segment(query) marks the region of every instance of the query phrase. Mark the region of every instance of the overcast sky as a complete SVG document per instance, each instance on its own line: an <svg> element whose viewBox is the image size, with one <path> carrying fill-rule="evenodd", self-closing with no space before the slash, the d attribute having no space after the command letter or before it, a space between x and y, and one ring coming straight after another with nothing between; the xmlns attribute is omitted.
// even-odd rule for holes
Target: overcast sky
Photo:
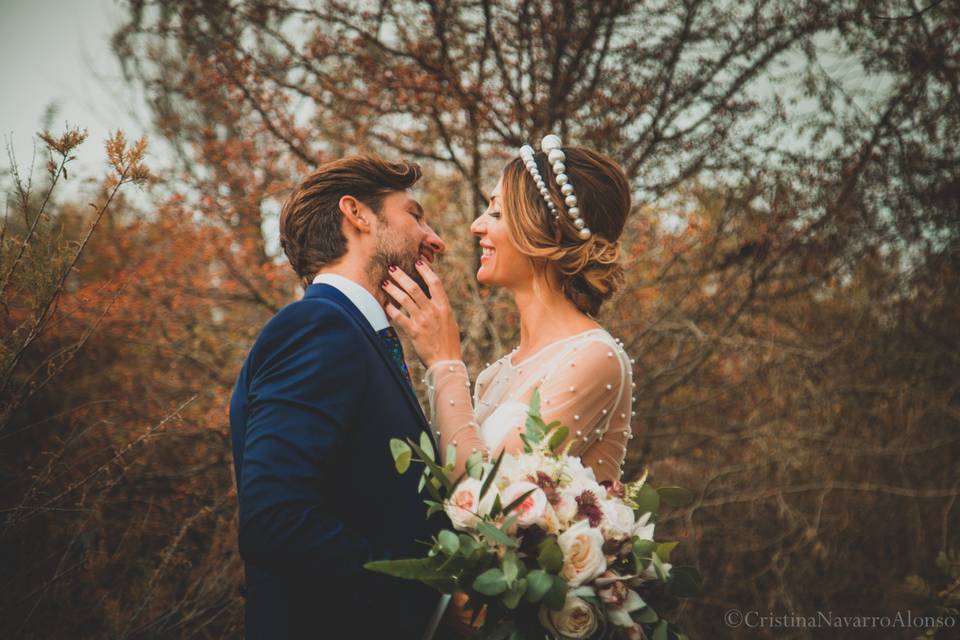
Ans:
<svg viewBox="0 0 960 640"><path fill-rule="evenodd" d="M110 35L121 22L124 14L119 0L0 0L0 76L4 97L0 104L0 130L4 145L11 141L22 171L30 163L36 132L42 128L44 111L51 103L57 108L51 129L62 133L65 122L88 129L89 137L79 149L70 174L72 188L78 187L79 179L102 175L105 166L104 141L112 129L122 128L130 140L145 133L146 110L121 79L119 64L110 49ZM0 171L6 174L9 164L5 148L0 156Z"/></svg>

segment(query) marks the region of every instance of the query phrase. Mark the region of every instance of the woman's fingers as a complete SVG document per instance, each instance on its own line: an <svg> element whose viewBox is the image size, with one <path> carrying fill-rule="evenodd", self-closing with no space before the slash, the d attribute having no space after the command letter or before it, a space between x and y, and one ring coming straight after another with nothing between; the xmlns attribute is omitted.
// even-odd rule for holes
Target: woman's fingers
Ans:
<svg viewBox="0 0 960 640"><path fill-rule="evenodd" d="M382 284L382 289L394 300L396 305L400 306L410 314L417 312L419 308L415 302L407 295L405 291L398 286L393 282L386 280Z"/></svg>
<svg viewBox="0 0 960 640"><path fill-rule="evenodd" d="M416 264L416 268L427 285L430 292L431 299L439 303L447 304L448 300L441 280L440 279L425 260L419 260Z"/></svg>
<svg viewBox="0 0 960 640"><path fill-rule="evenodd" d="M389 270L389 274L411 299L421 308L425 308L428 303L426 296L418 284L401 269L395 266L391 266Z"/></svg>
<svg viewBox="0 0 960 640"><path fill-rule="evenodd" d="M393 303L387 303L384 308L390 322L393 326L409 336L412 332L413 327L410 318L406 315Z"/></svg>

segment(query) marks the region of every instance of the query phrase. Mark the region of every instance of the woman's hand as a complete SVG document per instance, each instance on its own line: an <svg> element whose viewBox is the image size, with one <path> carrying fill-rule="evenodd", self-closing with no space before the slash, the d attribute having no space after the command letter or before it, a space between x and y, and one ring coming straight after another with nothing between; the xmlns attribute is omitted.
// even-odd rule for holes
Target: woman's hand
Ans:
<svg viewBox="0 0 960 640"><path fill-rule="evenodd" d="M385 280L381 287L393 301L386 304L385 309L392 323L409 337L420 360L428 368L434 363L445 360L461 360L459 329L441 281L424 260L417 260L416 267L420 276L427 285L430 297L425 294L418 284L398 267L390 266L388 271L392 280Z"/></svg>
<svg viewBox="0 0 960 640"><path fill-rule="evenodd" d="M484 623L486 610L486 606L482 607L479 613L474 621L474 611L465 607L469 597L464 592L455 592L452 596L451 603L447 610L445 618L445 623L450 627L460 634L466 637L474 636Z"/></svg>

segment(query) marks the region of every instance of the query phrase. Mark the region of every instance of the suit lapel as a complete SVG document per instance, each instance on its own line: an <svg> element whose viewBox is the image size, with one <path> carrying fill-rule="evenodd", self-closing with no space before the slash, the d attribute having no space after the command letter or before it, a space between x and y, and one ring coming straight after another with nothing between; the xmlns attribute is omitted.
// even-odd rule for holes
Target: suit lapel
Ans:
<svg viewBox="0 0 960 640"><path fill-rule="evenodd" d="M399 368L378 334L374 332L370 324L357 307L351 302L347 296L334 287L326 284L311 284L305 292L304 299L313 298L320 298L332 301L345 310L380 356L388 370L392 373L398 386L402 388L404 394L414 413L418 418L422 428L427 431L434 445L435 450L439 451L437 442L427 422L420 404L411 386Z"/></svg>

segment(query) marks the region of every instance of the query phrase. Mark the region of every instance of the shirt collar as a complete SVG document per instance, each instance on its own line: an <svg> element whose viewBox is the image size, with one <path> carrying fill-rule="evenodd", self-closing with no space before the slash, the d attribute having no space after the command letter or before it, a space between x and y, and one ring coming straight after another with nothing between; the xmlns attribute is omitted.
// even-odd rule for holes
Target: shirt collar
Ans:
<svg viewBox="0 0 960 640"><path fill-rule="evenodd" d="M374 331L378 332L390 326L385 312L372 293L359 284L348 278L337 274L326 273L315 276L313 284L324 284L334 287L342 293L353 303L366 319Z"/></svg>

